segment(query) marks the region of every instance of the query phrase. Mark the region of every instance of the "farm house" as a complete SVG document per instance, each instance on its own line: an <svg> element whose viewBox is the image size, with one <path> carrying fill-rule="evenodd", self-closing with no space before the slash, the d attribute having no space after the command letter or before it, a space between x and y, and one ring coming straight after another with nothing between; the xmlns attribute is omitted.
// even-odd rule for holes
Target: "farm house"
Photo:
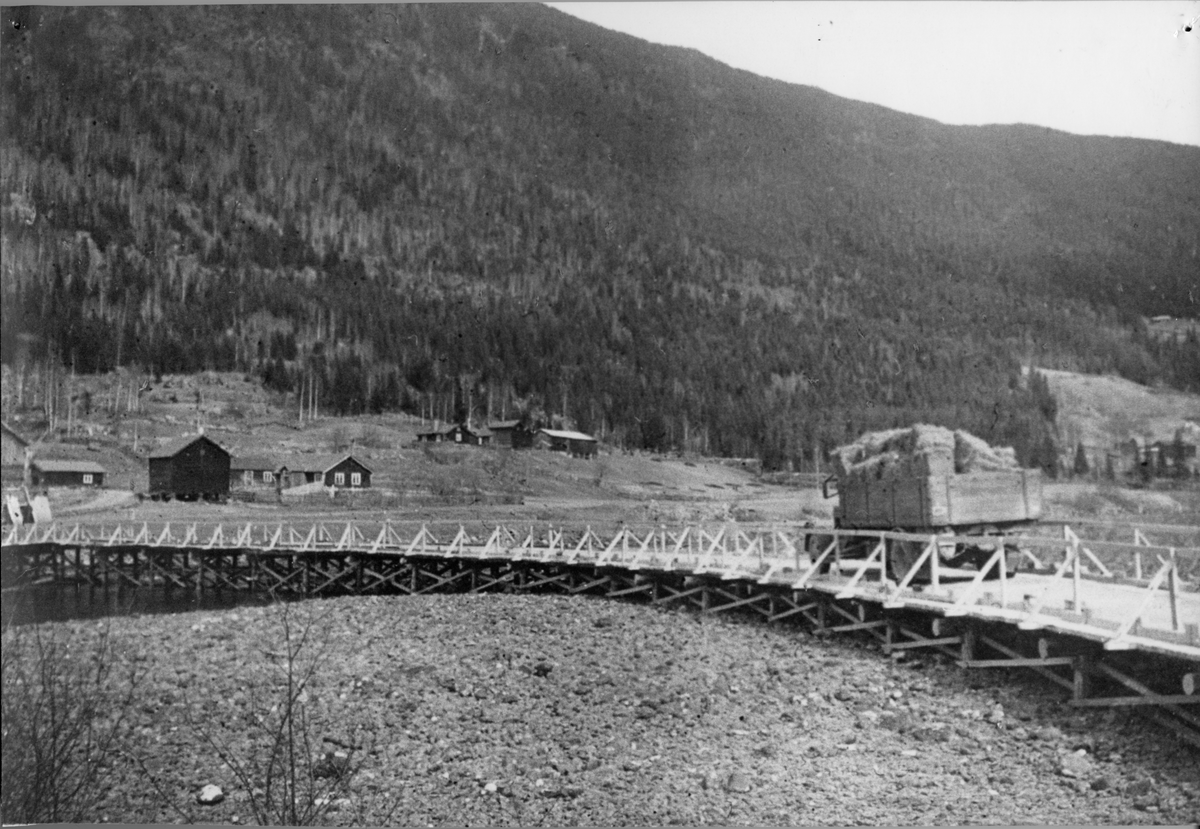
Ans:
<svg viewBox="0 0 1200 829"><path fill-rule="evenodd" d="M45 460L34 460L31 464L31 484L36 487L102 487L106 471L103 466L93 461L81 460Z"/></svg>
<svg viewBox="0 0 1200 829"><path fill-rule="evenodd" d="M319 482L328 487L359 489L371 487L372 470L352 455L348 454L300 456L290 458L276 472L286 485L292 487Z"/></svg>
<svg viewBox="0 0 1200 829"><path fill-rule="evenodd" d="M274 487L276 478L276 473L280 464L275 460L260 456L241 456L231 458L230 473L230 488L243 487L247 488L256 487Z"/></svg>
<svg viewBox="0 0 1200 829"><path fill-rule="evenodd" d="M486 429L473 429L465 424L456 424L438 429L417 433L417 442L446 443L453 443L463 445L488 445L491 440L491 432Z"/></svg>

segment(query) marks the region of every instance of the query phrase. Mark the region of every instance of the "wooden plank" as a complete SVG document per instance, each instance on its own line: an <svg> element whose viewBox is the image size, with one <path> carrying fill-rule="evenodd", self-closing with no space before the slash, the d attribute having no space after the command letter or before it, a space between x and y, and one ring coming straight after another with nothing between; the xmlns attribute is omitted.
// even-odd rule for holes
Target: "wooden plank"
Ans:
<svg viewBox="0 0 1200 829"><path fill-rule="evenodd" d="M1086 699L1070 700L1069 704L1076 707L1120 707L1150 705L1163 705L1200 704L1200 697L1184 695L1142 695L1140 696L1112 697L1095 697Z"/></svg>

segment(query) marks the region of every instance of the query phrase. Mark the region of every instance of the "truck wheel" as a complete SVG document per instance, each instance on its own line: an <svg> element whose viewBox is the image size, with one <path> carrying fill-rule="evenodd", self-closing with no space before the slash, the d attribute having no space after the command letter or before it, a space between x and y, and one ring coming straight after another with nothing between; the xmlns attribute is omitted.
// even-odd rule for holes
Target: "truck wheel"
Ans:
<svg viewBox="0 0 1200 829"><path fill-rule="evenodd" d="M1004 554L1000 562L985 574L984 581L999 580L1001 568L1005 568L1005 575L1009 576L1015 573L1015 562L1020 554L1014 555L1016 551L1008 545L1005 545ZM965 551L971 564L978 570L984 568L995 553L995 546L974 546Z"/></svg>
<svg viewBox="0 0 1200 829"><path fill-rule="evenodd" d="M808 534L805 538L805 550L812 561L816 561L825 550L834 540L833 536L818 534ZM830 560L828 557L823 564L819 572L823 574L828 572L830 568Z"/></svg>
<svg viewBox="0 0 1200 829"><path fill-rule="evenodd" d="M924 544L918 541L908 541L888 540L887 561L888 578L899 584L912 569L924 551ZM929 581L931 577L931 569L927 560L911 581Z"/></svg>

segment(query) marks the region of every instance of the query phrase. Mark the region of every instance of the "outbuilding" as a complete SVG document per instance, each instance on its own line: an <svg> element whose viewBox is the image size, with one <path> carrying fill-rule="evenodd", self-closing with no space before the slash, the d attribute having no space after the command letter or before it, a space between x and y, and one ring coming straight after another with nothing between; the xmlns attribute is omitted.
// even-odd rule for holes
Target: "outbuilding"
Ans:
<svg viewBox="0 0 1200 829"><path fill-rule="evenodd" d="M34 487L102 487L106 471L101 465L93 461L81 460L65 460L39 459L31 462L31 482Z"/></svg>
<svg viewBox="0 0 1200 829"><path fill-rule="evenodd" d="M168 500L173 497L183 500L227 500L230 488L231 455L228 451L206 436L202 434L183 437L170 441L149 456L149 490L152 499L162 498Z"/></svg>
<svg viewBox="0 0 1200 829"><path fill-rule="evenodd" d="M519 420L511 420L489 423L488 428L492 436L491 444L495 446L517 449L533 448L535 432L527 427Z"/></svg>
<svg viewBox="0 0 1200 829"><path fill-rule="evenodd" d="M564 430L540 429L534 439L534 444L537 448L563 452L575 457L589 458L596 456L598 449L598 441L594 437L580 432Z"/></svg>

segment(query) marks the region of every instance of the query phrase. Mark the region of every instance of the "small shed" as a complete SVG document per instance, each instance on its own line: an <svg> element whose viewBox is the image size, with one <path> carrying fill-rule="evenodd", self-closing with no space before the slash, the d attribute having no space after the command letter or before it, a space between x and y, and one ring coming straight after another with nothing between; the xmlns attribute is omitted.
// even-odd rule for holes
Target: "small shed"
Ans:
<svg viewBox="0 0 1200 829"><path fill-rule="evenodd" d="M491 422L488 427L492 437L491 443L496 446L518 449L533 448L535 432L527 427L519 420Z"/></svg>
<svg viewBox="0 0 1200 829"><path fill-rule="evenodd" d="M487 445L491 440L491 432L486 429L475 430L464 424L456 424L450 426L418 433L417 438L418 442L444 443L453 443L463 445Z"/></svg>
<svg viewBox="0 0 1200 829"><path fill-rule="evenodd" d="M587 458L594 457L598 450L598 441L592 436L579 432L563 430L540 429L534 439L534 445L538 448L554 451L564 452L572 456Z"/></svg>
<svg viewBox="0 0 1200 829"><path fill-rule="evenodd" d="M241 487L249 488L256 487L271 487L275 485L276 474L280 465L278 461L261 456L240 456L231 458L230 473L230 488Z"/></svg>
<svg viewBox="0 0 1200 829"><path fill-rule="evenodd" d="M231 457L228 451L206 436L202 434L179 438L169 442L149 456L149 487L151 497L168 499L174 497L186 500L202 499L209 500L226 500L229 494Z"/></svg>
<svg viewBox="0 0 1200 829"><path fill-rule="evenodd" d="M31 482L34 487L102 487L106 471L101 465L93 461L83 460L62 460L40 459L31 462Z"/></svg>

